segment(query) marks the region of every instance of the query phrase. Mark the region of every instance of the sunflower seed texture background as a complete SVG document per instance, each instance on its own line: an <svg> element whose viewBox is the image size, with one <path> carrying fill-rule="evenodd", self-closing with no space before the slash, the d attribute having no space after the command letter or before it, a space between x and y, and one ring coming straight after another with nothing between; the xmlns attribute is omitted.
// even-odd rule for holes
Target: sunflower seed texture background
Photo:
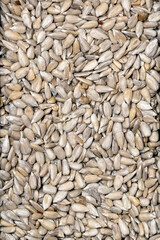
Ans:
<svg viewBox="0 0 160 240"><path fill-rule="evenodd" d="M160 123L160 97L159 93L160 75L160 2L155 0L13 0L1 0L0 55L0 82L1 89L0 98L0 152L0 239L5 240L134 240L160 240L160 141L159 137Z"/></svg>

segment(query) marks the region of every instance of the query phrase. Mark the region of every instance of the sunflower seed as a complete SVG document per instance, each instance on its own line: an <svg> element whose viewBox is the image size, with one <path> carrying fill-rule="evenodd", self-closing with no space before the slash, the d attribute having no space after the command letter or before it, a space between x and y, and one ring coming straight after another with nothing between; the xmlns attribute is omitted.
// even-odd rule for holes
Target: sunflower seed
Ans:
<svg viewBox="0 0 160 240"><path fill-rule="evenodd" d="M1 84L0 108L1 122L0 139L1 161L0 177L1 213L1 228L0 239L69 239L104 239L108 240L133 239L159 239L159 185L160 153L159 128L160 98L158 94L160 78L158 73L160 69L159 46L160 33L158 28L160 19L160 6L158 2L149 0L143 1L137 0L102 1L90 0L86 1L68 0L43 1L31 0L25 2L19 1L1 0L1 55L0 66Z"/></svg>

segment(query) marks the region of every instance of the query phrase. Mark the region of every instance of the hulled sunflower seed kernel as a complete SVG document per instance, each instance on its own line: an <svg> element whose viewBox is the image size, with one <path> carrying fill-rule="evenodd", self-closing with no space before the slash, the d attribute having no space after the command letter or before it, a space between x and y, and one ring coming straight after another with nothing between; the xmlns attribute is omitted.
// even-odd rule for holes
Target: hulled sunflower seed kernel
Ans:
<svg viewBox="0 0 160 240"><path fill-rule="evenodd" d="M52 240L62 239L71 240L77 239L110 240L134 239L139 240L160 240L159 227L159 199L160 142L159 135L160 129L159 122L160 104L159 89L160 79L159 75L160 65L160 33L159 29L160 19L160 4L155 0L78 0L61 0L49 1L31 0L25 1L1 0L1 48L0 73L1 77L0 114L1 123L0 138L0 190L1 228L0 239L14 240L19 239L26 239L33 240L37 239Z"/></svg>

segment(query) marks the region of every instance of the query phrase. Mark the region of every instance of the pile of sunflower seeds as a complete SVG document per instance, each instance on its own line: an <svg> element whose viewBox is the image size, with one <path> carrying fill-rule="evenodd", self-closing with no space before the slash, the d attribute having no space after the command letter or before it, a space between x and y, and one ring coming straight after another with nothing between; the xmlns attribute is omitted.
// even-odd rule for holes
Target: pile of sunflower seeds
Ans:
<svg viewBox="0 0 160 240"><path fill-rule="evenodd" d="M54 240L61 239L72 240L77 239L86 240L122 240L156 240L160 239L160 211L159 207L160 199L160 151L159 128L160 98L158 93L160 81L160 48L158 44L160 40L160 2L152 0L54 0L50 1L36 0L1 0L1 33L0 37L1 47L0 55L1 95L0 111L1 115L0 146L1 153L0 164L0 219L1 230L0 239L5 240Z"/></svg>

